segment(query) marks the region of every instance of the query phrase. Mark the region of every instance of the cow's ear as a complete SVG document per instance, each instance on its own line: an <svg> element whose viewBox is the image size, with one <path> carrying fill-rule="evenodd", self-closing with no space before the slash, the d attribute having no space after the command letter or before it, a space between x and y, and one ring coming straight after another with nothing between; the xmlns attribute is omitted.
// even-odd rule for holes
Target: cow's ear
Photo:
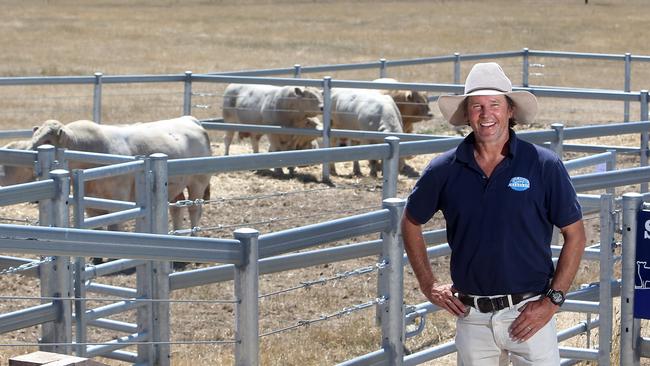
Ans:
<svg viewBox="0 0 650 366"><path fill-rule="evenodd" d="M69 128L65 126L61 126L57 132L58 133L56 133L59 146L67 147L69 142L70 142L71 136Z"/></svg>
<svg viewBox="0 0 650 366"><path fill-rule="evenodd" d="M32 131L35 132L41 127L39 126L33 126Z"/></svg>
<svg viewBox="0 0 650 366"><path fill-rule="evenodd" d="M406 91L406 97L407 101L412 102L414 101L414 98L413 91Z"/></svg>
<svg viewBox="0 0 650 366"><path fill-rule="evenodd" d="M302 97L304 96L304 91L303 89L299 87L295 87L294 90L297 96Z"/></svg>

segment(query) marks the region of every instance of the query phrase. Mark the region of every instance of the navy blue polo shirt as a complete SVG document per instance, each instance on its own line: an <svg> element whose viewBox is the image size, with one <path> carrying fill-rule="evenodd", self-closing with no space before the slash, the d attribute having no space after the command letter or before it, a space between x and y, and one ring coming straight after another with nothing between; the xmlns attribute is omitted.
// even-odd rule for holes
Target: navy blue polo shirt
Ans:
<svg viewBox="0 0 650 366"><path fill-rule="evenodd" d="M462 293L477 295L494 295L545 291L554 271L550 244L554 225L561 228L582 219L581 208L567 172L560 158L552 151L518 139L514 131L510 130L508 155L497 165L490 177L486 177L476 162L473 151L474 134L468 135L457 148L444 153L432 160L423 172L408 199L406 213L411 220L420 224L426 223L440 209L446 221L447 239L452 250L450 267L453 284Z"/></svg>

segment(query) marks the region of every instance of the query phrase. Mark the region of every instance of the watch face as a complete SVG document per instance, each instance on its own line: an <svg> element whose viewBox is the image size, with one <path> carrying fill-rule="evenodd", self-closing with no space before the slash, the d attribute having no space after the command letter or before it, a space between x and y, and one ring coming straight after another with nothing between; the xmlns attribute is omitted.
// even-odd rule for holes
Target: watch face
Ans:
<svg viewBox="0 0 650 366"><path fill-rule="evenodd" d="M549 290L547 296L550 298L551 302L557 305L561 305L564 301L564 296L562 292L560 291L553 290Z"/></svg>

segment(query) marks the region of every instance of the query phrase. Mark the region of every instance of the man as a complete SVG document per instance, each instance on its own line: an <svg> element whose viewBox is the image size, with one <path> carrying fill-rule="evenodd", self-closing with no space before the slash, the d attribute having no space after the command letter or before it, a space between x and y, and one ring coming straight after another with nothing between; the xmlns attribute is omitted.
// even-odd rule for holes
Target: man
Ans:
<svg viewBox="0 0 650 366"><path fill-rule="evenodd" d="M444 118L455 126L469 124L472 131L457 148L442 154L430 162L409 197L402 222L402 232L406 251L422 292L434 304L457 316L456 343L460 365L505 365L509 359L516 365L559 365L560 361L556 335L554 314L560 307L577 271L586 241L580 205L568 174L559 157L551 151L518 139L512 128L518 122L532 122L537 110L537 101L533 94L523 91L512 92L512 84L497 63L478 63L468 74L463 95L440 97L438 103ZM446 220L448 242L452 250L450 265L452 284L439 284L431 271L421 228L440 209ZM557 267L554 271L550 246L553 226L559 227L565 240Z"/></svg>

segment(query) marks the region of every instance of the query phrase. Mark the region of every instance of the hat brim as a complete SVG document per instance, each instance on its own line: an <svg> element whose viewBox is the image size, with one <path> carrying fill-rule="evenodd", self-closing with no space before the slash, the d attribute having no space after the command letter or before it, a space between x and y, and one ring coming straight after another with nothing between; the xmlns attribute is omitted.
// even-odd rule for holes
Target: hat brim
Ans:
<svg viewBox="0 0 650 366"><path fill-rule="evenodd" d="M485 89L476 91L463 95L444 95L439 97L438 104L440 110L444 118L451 124L455 126L467 125L469 121L466 115L466 111L462 109L463 102L468 96L477 95L506 95L512 99L516 108L514 118L516 122L529 123L533 121L536 114L538 105L536 97L532 93L525 91L515 91L506 93L496 90L489 90Z"/></svg>

